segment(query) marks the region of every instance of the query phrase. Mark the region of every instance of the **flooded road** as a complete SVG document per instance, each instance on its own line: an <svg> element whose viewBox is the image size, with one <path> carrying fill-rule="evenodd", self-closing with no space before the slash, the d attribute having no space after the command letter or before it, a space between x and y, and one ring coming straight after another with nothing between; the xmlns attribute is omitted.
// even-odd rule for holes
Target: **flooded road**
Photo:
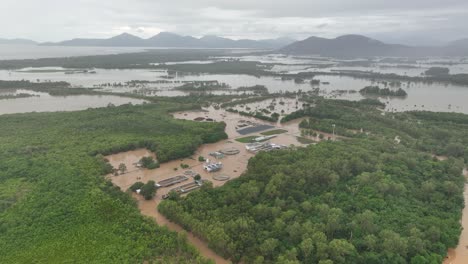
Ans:
<svg viewBox="0 0 468 264"><path fill-rule="evenodd" d="M145 149L141 149L112 155L106 157L114 168L117 168L121 163L125 164L128 170L125 174L116 176L112 175L107 176L113 183L125 191L135 182L140 181L145 183L150 180L158 182L175 176L182 175L188 170L200 174L203 180L210 180L215 188L221 186L227 182L213 179L214 176L227 176L231 179L239 177L246 171L249 159L255 155L247 151L244 144L235 140L236 138L245 137L236 131L240 120L247 120L262 124L272 124L251 118L243 117L237 114L226 112L222 109L218 110L209 107L208 111L195 111L174 113L174 118L192 120L198 117L204 117L211 118L217 121L224 121L226 124L226 129L229 139L211 144L205 144L199 147L194 155L190 157L161 164L160 168L150 170L137 168L136 164L142 157L149 156L157 158L154 154ZM159 225L165 225L171 230L178 232L183 231L183 228L175 223L171 222L157 210L157 206L162 200L162 196L168 193L171 189L182 185L194 180L190 179L189 180L166 188L159 188L155 198L149 201L144 200L141 196L134 194L133 196L137 199L139 208L142 214L154 218ZM280 128L288 131L270 140L273 143L286 145L305 146L297 141L297 136L301 135L298 125L301 120L297 120L284 124L275 124L275 129ZM231 263L218 255L207 246L207 243L196 237L191 232L187 232L188 241L197 248L204 257L212 259L218 264ZM223 162L223 167L220 172L210 173L203 169L204 162L197 160L201 156L208 159L212 162ZM210 155L210 153L226 149L237 149L240 153L233 155L226 155L222 158L216 158ZM182 169L180 164L185 164L190 167L186 169Z"/></svg>
<svg viewBox="0 0 468 264"><path fill-rule="evenodd" d="M462 232L459 239L459 245L454 249L449 249L447 258L442 262L445 264L464 264L468 263L468 184L465 184L464 196L465 206L462 212L461 224L463 228ZM465 178L468 178L468 168L465 168L464 171Z"/></svg>
<svg viewBox="0 0 468 264"><path fill-rule="evenodd" d="M231 263L217 254L207 246L205 242L196 237L191 233L186 231L180 226L172 222L171 222L156 210L157 207L162 200L157 199L149 201L144 200L140 195L133 194L133 196L138 202L138 207L140 211L143 215L149 216L155 219L158 224L159 225L168 227L171 230L177 232L185 232L187 235L187 240L199 250L201 255L214 261L218 264L226 264Z"/></svg>

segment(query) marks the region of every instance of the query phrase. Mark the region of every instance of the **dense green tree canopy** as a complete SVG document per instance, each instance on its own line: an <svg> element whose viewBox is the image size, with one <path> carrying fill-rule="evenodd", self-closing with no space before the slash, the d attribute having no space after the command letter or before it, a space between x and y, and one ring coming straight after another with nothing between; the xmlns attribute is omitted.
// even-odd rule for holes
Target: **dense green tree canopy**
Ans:
<svg viewBox="0 0 468 264"><path fill-rule="evenodd" d="M172 119L166 111L181 109L182 105L161 103L137 106L130 105L74 112L17 114L0 116L0 215L0 263L140 263L144 260L153 260L163 263L190 263L203 262L196 251L187 245L183 238L165 228L159 227L150 219L141 216L132 198L104 179L103 175L112 171L102 155L144 147L156 153L161 162L190 155L202 143L215 141L225 138L224 124L214 123L198 123Z"/></svg>
<svg viewBox="0 0 468 264"><path fill-rule="evenodd" d="M250 160L247 172L239 178L231 181L222 187L195 192L182 199L165 201L158 207L162 213L208 241L209 245L219 253L237 262L254 263L440 263L447 252L447 248L457 245L459 233L464 179L461 172L464 165L465 150L459 147L447 147L446 143L466 146L468 127L468 117L464 115L418 112L384 115L366 102L353 102L321 100L314 102L317 107L304 110L300 115L309 117L302 126L321 130L330 129L336 124L339 134L347 136L344 141L326 142L304 148L259 154ZM433 152L451 156L445 162L432 157Z"/></svg>

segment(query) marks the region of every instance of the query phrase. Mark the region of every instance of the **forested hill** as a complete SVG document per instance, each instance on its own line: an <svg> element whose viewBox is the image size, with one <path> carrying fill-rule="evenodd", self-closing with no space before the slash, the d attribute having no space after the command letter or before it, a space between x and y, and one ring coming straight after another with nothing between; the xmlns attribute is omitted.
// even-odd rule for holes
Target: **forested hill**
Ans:
<svg viewBox="0 0 468 264"><path fill-rule="evenodd" d="M17 39L10 39L0 38L0 45L37 45L38 43L34 41L27 39L15 38Z"/></svg>
<svg viewBox="0 0 468 264"><path fill-rule="evenodd" d="M77 38L55 43L43 43L40 45L51 46L93 46L116 47L146 47L199 48L236 48L259 49L278 49L294 42L294 40L287 38L282 38L258 40L243 39L237 40L215 36L205 36L201 38L197 38L190 36L183 36L168 32L162 32L150 38L145 39L126 33L121 34L107 39L95 39Z"/></svg>
<svg viewBox="0 0 468 264"><path fill-rule="evenodd" d="M410 56L412 51L413 53L416 48L402 45L387 44L380 41L363 36L357 35L345 35L333 39L329 39L316 37L311 37L302 41L298 41L283 48L280 51L287 54L306 55L313 55L311 54L326 56L343 56L358 57L362 56L366 57L371 56Z"/></svg>
<svg viewBox="0 0 468 264"><path fill-rule="evenodd" d="M322 264L357 263L375 264L386 263L441 263L449 248L457 244L461 226L459 222L463 205L463 193L464 179L461 172L468 153L466 148L468 137L468 117L464 115L421 112L383 115L372 106L372 102L365 101L361 103L329 100L318 100L310 110L294 114L311 117L301 124L304 130L322 130L336 124L338 134L348 138L340 142L327 142L301 149L262 153L250 160L247 173L219 188L205 190L161 203L158 209L167 216L208 241L210 246L219 253L237 262L250 263L318 263ZM431 152L449 155L449 159L443 162L431 156Z"/></svg>
<svg viewBox="0 0 468 264"><path fill-rule="evenodd" d="M390 56L399 57L441 56L464 56L468 55L468 48L466 40L461 40L450 43L445 46L411 46L385 43L381 41L364 36L358 35L346 35L331 39L316 37L310 37L304 40L298 41L291 44L280 49L279 52L286 54L299 55L316 55L336 57L350 57L354 58L359 57Z"/></svg>
<svg viewBox="0 0 468 264"><path fill-rule="evenodd" d="M142 217L131 197L103 178L110 170L102 155L143 147L156 151L161 162L190 155L201 143L217 141L226 137L223 124L215 123L209 124L175 120L165 113L170 110L180 109L178 104L161 102L157 104L113 107L75 112L18 114L0 116L0 263L143 263L147 261L154 263L206 263L193 248L186 243L184 237L156 225L153 220Z"/></svg>

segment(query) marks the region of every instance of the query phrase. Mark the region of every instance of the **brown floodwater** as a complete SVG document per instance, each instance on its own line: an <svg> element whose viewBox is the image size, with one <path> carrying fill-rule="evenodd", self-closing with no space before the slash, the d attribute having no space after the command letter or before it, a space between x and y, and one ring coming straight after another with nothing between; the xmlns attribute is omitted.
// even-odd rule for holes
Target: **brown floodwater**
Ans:
<svg viewBox="0 0 468 264"><path fill-rule="evenodd" d="M161 214L156 209L161 201L160 199L156 199L149 201L144 200L140 195L132 195L137 199L140 212L144 215L154 218L159 225L168 227L170 230L178 232L186 232L188 241L198 249L201 255L214 261L218 264L227 264L232 262L225 259L217 254L207 246L206 242L203 241L195 236L191 232L187 232L179 225L170 221Z"/></svg>
<svg viewBox="0 0 468 264"><path fill-rule="evenodd" d="M447 258L442 262L445 264L464 264L468 263L468 205L468 184L465 185L464 196L465 206L462 212L461 224L463 228L462 232L460 236L458 246L454 249L449 249ZM465 168L463 172L466 178L468 178L468 168Z"/></svg>
<svg viewBox="0 0 468 264"><path fill-rule="evenodd" d="M287 130L288 132L281 134L269 141L276 144L303 146L303 144L299 143L296 138L301 136L300 130L298 125L304 119L299 119L284 123L274 123L261 120L251 117L242 116L236 113L227 112L223 109L216 109L212 106L199 111L193 111L173 113L173 116L178 119L193 120L199 117L210 118L218 122L226 122L226 127L225 131L228 135L229 139L233 141L237 138L241 138L247 136L256 135L261 136L260 132L247 135L240 135L237 131L240 127L241 122L246 121L262 125L271 125L275 127L269 130L282 129ZM258 104L259 110L270 104L263 101ZM297 109L290 107L291 113ZM258 107L251 104L253 110ZM290 101L289 104L295 104L295 101Z"/></svg>
<svg viewBox="0 0 468 264"><path fill-rule="evenodd" d="M211 175L204 171L202 167L202 163L198 162L198 155L204 154L211 149L216 149L215 146L202 146L192 158L177 160L161 164L160 168L153 170L141 169L135 166L135 163L139 161L142 157L149 156L155 157L154 154L145 149L140 149L108 156L106 157L113 166L117 168L122 162L128 167L128 172L122 175L116 176L110 175L106 176L116 185L120 187L125 192L132 184L138 181L145 182L152 180L157 182L174 176L183 174L184 170L179 167L181 163L189 165L191 170L201 174L203 179L211 179ZM158 189L156 197L149 201L144 200L140 195L133 194L134 198L138 201L138 205L140 212L144 215L154 218L157 223L162 226L166 226L173 231L180 232L184 229L175 223L171 222L157 210L157 206L161 202L163 194L168 194L169 190L185 183L181 183L170 187ZM191 232L187 232L187 238L189 242L197 248L204 257L212 259L219 264L230 263L210 249L204 241L194 236ZM233 166L225 166L223 170L233 170ZM239 172L242 170L242 164L237 164ZM241 175L238 173L229 175L232 177Z"/></svg>
<svg viewBox="0 0 468 264"><path fill-rule="evenodd" d="M274 99L269 99L257 102L250 103L241 105L237 105L232 108L238 111L243 111L247 112L254 111L261 111L262 109L266 109L273 113L274 112L278 113L289 114L298 110L302 109L302 102L295 98L272 98Z"/></svg>
<svg viewBox="0 0 468 264"><path fill-rule="evenodd" d="M245 150L245 144L236 141L235 139L244 137L247 135L240 135L237 130L242 122L248 121L258 124L268 124L276 127L270 130L281 128L288 131L270 140L272 143L285 145L304 146L296 139L302 135L298 125L303 119L298 119L284 124L267 122L250 117L246 117L211 107L198 111L190 111L173 113L174 118L192 120L200 117L209 118L219 122L225 122L228 139L212 144L205 144L199 147L194 155L190 157L163 163L155 171L137 168L135 163L145 156L157 156L145 149L141 149L107 156L110 163L116 168L123 162L127 167L129 172L118 176L108 175L107 177L124 191L128 189L132 184L138 181L146 182L150 180L159 181L183 174L188 169L201 175L203 180L210 180L215 188L221 186L227 182L213 180L213 175L225 175L233 179L242 175L246 170L249 159L255 155ZM185 230L179 225L170 221L156 209L162 200L162 196L168 193L171 189L187 183L183 182L172 186L158 189L157 195L153 200L147 201L137 194L132 195L137 199L139 209L143 215L152 217L159 225L163 225L176 232L181 232ZM463 209L462 225L464 229L461 235L458 247L450 250L443 264L468 264L468 206ZM199 250L203 256L222 264L230 262L217 254L207 246L206 242L197 237L190 232L186 232L188 241ZM204 162L198 162L198 156L203 156L213 162L223 162L223 168L220 172L208 173L203 168ZM208 154L228 148L235 148L239 150L239 154L228 156L218 160ZM465 204L468 204L468 183L464 191ZM182 169L180 164L187 164L190 168ZM464 175L468 178L468 170L464 169ZM262 102L260 106L264 107L266 102ZM330 134L323 133L327 139ZM260 135L258 132L250 135ZM318 137L313 139L319 141Z"/></svg>
<svg viewBox="0 0 468 264"><path fill-rule="evenodd" d="M254 118L244 117L234 113L230 113L221 109L217 110L211 107L203 111L195 111L174 113L174 118L192 120L198 117L211 118L217 121L224 121L226 124L226 131L229 139L211 144L205 144L199 147L193 156L186 158L172 161L161 164L159 168L153 170L141 169L135 165L142 157L149 156L157 157L146 149L142 149L106 156L112 166L116 168L122 163L126 165L128 172L122 175L116 176L110 175L106 176L116 185L125 191L134 183L138 181L145 182L152 180L157 182L163 180L179 175L183 175L186 170L191 170L201 175L202 179L211 181L214 187L222 186L227 181L217 181L212 178L216 175L224 175L228 176L232 179L239 177L246 171L249 159L255 155L247 151L244 144L234 140L245 136L236 132L240 120L248 121L260 124L267 124L274 125L276 129L280 128L288 131L270 140L271 143L286 145L305 146L297 141L297 137L301 135L298 125L301 120L295 120L284 124L264 122ZM168 193L171 189L187 183L183 182L166 188L158 189L156 197L152 200L146 201L138 195L134 195L138 202L138 206L142 214L154 218L159 225L165 225L171 230L178 232L183 231L183 228L175 223L169 221L165 216L158 212L157 205L162 201L162 196ZM216 254L214 251L207 247L207 243L196 237L191 232L187 232L188 241L196 247L203 256L214 260L218 264L229 263L229 261ZM197 161L199 156L203 156L213 162L223 162L223 167L221 171L213 173L209 173L203 169L204 162ZM240 151L235 155L226 155L221 159L216 159L208 154L221 150L234 147ZM186 164L190 167L187 169L182 169L180 164ZM257 132L252 135L260 135Z"/></svg>

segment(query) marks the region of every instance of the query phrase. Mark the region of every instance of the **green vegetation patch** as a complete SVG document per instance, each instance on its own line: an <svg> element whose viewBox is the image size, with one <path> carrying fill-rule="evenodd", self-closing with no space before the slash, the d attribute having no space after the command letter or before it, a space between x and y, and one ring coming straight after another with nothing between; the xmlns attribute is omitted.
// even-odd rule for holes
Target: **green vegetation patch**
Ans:
<svg viewBox="0 0 468 264"><path fill-rule="evenodd" d="M26 98L38 96L36 95L25 93L18 93L20 94L4 95L0 95L0 100L17 99L22 98Z"/></svg>
<svg viewBox="0 0 468 264"><path fill-rule="evenodd" d="M157 226L153 220L142 216L130 195L124 192L103 177L113 170L102 156L144 147L156 153L159 161L163 162L191 155L203 143L214 142L227 138L223 123L200 123L173 119L166 113L192 107L179 104L175 101L161 103L133 106L129 105L74 112L40 113L6 115L0 116L0 200L10 202L0 210L0 263L64 263L68 262L119 263L141 263L154 260L158 263L204 263L197 252L180 236L164 227ZM9 200L19 193L21 199Z"/></svg>
<svg viewBox="0 0 468 264"><path fill-rule="evenodd" d="M149 170L155 169L160 167L160 165L153 157L149 156L150 157L145 157L141 158L139 162L143 168L144 168L151 169Z"/></svg>
<svg viewBox="0 0 468 264"><path fill-rule="evenodd" d="M449 68L441 67L432 67L425 71L425 75L432 76L445 76L449 75L450 71L450 69Z"/></svg>
<svg viewBox="0 0 468 264"><path fill-rule="evenodd" d="M161 65L160 68L189 73L201 73L224 74L238 74L255 75L259 76L264 75L273 75L268 70L272 68L272 65L263 64L258 62L248 61L222 61L206 64L185 64L165 65Z"/></svg>
<svg viewBox="0 0 468 264"><path fill-rule="evenodd" d="M252 92L258 94L268 94L268 90L266 86L262 85L253 85L255 86L241 87L236 88L237 91L244 92Z"/></svg>
<svg viewBox="0 0 468 264"><path fill-rule="evenodd" d="M463 200L464 178L461 173L468 159L468 116L460 114L423 112L391 113L384 114L366 102L356 102L310 98L315 107L307 108L295 116L308 117L300 127L331 132L335 123L338 134L350 133L347 141L326 141L310 147L258 154L248 162L248 172L219 188L202 190L175 201L169 200L159 204L159 210L172 220L184 226L208 242L210 247L220 254L236 262L255 263L441 263L448 249L457 245L461 229L460 222ZM432 154L449 156L447 161L437 161Z"/></svg>
<svg viewBox="0 0 468 264"><path fill-rule="evenodd" d="M21 178L16 178L12 179L8 179L0 183L0 214L12 206L20 199L28 193L32 185L27 182Z"/></svg>
<svg viewBox="0 0 468 264"><path fill-rule="evenodd" d="M259 136L257 135L253 135L255 136L248 136L236 139L235 140L242 143L252 143L254 139L258 138Z"/></svg>
<svg viewBox="0 0 468 264"><path fill-rule="evenodd" d="M158 207L168 218L184 225L208 241L209 245L221 255L246 263L334 263L407 263L416 258L440 264L448 248L457 245L460 229L460 213L463 206L463 178L461 174L463 163L453 159L446 162L435 161L430 156L401 147L392 149L387 142L364 142L329 142L302 149L259 154L250 161L247 173L219 188L194 193L179 201L165 201Z"/></svg>
<svg viewBox="0 0 468 264"><path fill-rule="evenodd" d="M70 84L66 82L33 82L26 80L16 80L12 81L4 80L0 80L0 89L4 89L5 88L9 89L16 88L65 88L70 86Z"/></svg>
<svg viewBox="0 0 468 264"><path fill-rule="evenodd" d="M226 110L226 111L239 114L239 115L244 116L252 117L269 122L273 122L274 123L278 121L280 116L278 113L273 113L270 115L266 115L262 113L264 112L251 112L239 111L235 109L231 108L227 109Z"/></svg>
<svg viewBox="0 0 468 264"><path fill-rule="evenodd" d="M231 87L230 86L224 83L220 83L217 81L193 81L195 82L190 82L174 88L175 90L186 91L201 92L212 91L223 90L227 90Z"/></svg>
<svg viewBox="0 0 468 264"><path fill-rule="evenodd" d="M273 130L260 133L261 134L265 136L276 135L286 133L289 131L282 129L275 129L277 130Z"/></svg>
<svg viewBox="0 0 468 264"><path fill-rule="evenodd" d="M311 144L316 143L315 141L304 137L296 137L297 141L302 144Z"/></svg>
<svg viewBox="0 0 468 264"><path fill-rule="evenodd" d="M4 60L0 61L0 68L9 70L14 69L19 69L29 67L63 67L69 69L89 69L94 68L117 69L121 69L125 68L130 69L142 69L160 68L165 66L157 66L153 63L176 62L199 60L209 60L211 56L223 56L232 55L226 50L182 50L184 49L170 50L155 49L142 52L104 55L84 56L57 58L25 59L26 60Z"/></svg>
<svg viewBox="0 0 468 264"><path fill-rule="evenodd" d="M392 90L388 88L381 88L377 86L368 86L358 91L363 95L369 95L382 96L401 97L406 97L408 93L404 90L400 88L396 90Z"/></svg>

